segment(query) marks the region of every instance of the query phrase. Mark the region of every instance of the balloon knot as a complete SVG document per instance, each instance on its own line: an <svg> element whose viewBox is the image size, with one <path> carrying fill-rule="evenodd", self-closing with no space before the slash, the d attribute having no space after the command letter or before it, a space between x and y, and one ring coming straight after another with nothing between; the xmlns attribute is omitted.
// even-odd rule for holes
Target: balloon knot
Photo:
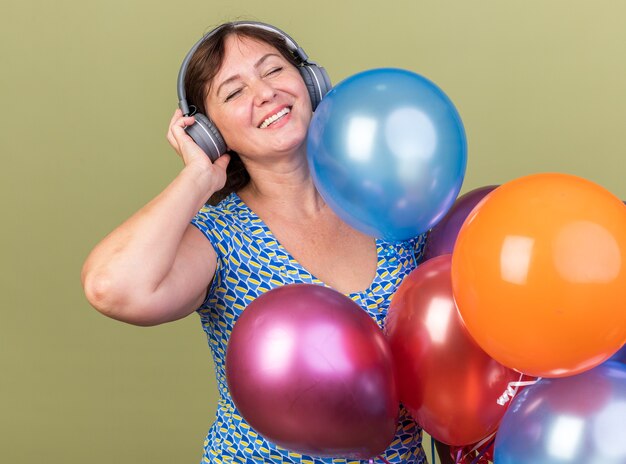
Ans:
<svg viewBox="0 0 626 464"><path fill-rule="evenodd" d="M532 385L541 379L539 378L531 381L523 381L509 382L505 391L496 401L498 405L503 406L508 402L515 396L517 392L519 387L527 386ZM523 373L520 377L520 381L523 375Z"/></svg>

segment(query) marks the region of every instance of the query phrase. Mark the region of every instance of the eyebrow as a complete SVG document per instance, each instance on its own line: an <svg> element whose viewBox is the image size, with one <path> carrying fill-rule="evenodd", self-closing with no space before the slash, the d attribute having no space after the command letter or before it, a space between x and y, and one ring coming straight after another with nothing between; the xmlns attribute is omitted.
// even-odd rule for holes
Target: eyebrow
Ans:
<svg viewBox="0 0 626 464"><path fill-rule="evenodd" d="M241 77L238 73L228 78L221 83L216 90L216 94L218 97L223 87L224 86L237 80ZM280 57L280 55L273 53L268 53L260 58L254 65L255 68L259 68L268 58L273 57Z"/></svg>

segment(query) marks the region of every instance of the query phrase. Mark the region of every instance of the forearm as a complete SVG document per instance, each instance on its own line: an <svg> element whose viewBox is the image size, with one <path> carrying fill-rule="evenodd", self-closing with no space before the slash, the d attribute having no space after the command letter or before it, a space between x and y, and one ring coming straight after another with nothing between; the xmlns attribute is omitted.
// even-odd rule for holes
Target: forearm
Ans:
<svg viewBox="0 0 626 464"><path fill-rule="evenodd" d="M171 270L184 233L190 221L214 190L209 173L197 168L184 168L165 190L102 240L90 254L83 268L82 279L86 294L91 304L105 314L136 301L145 301L155 292Z"/></svg>

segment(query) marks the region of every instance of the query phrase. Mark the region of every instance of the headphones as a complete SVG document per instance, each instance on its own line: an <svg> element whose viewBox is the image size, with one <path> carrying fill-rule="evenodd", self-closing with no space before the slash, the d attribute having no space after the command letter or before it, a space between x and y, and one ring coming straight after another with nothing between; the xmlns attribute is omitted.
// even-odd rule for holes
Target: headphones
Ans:
<svg viewBox="0 0 626 464"><path fill-rule="evenodd" d="M207 116L201 113L196 113L195 108L187 102L184 84L187 68L192 56L198 47L206 40L213 36L221 26L206 34L195 44L185 57L178 75L177 86L179 102L179 107L182 111L184 116L195 116L195 124L185 128L186 132L203 150L210 158L212 162L227 151L225 141L217 128ZM329 76L324 68L308 60L308 56L289 35L275 27L264 23L251 21L236 21L229 24L236 28L243 26L259 28L274 33L283 38L287 46L299 64L298 69L306 85L311 101L313 111L317 107L321 100L332 87ZM194 108L194 112L190 111L190 106Z"/></svg>

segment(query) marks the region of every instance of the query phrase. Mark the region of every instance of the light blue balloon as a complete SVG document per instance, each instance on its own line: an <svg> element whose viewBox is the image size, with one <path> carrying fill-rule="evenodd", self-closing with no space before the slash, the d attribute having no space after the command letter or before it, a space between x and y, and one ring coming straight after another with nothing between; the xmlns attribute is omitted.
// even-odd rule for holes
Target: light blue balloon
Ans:
<svg viewBox="0 0 626 464"><path fill-rule="evenodd" d="M565 378L543 379L524 390L515 398L504 416L497 432L494 450L494 464L626 464L626 365L610 361L583 373Z"/></svg>
<svg viewBox="0 0 626 464"><path fill-rule="evenodd" d="M407 70L387 68L366 71L347 78L332 89L324 98L316 110L309 128L307 144L308 161L315 184L328 205L346 222L366 234L391 240L405 240L427 231L439 221L452 206L461 188L467 161L467 146L465 133L461 119L453 104L443 91L428 79Z"/></svg>

